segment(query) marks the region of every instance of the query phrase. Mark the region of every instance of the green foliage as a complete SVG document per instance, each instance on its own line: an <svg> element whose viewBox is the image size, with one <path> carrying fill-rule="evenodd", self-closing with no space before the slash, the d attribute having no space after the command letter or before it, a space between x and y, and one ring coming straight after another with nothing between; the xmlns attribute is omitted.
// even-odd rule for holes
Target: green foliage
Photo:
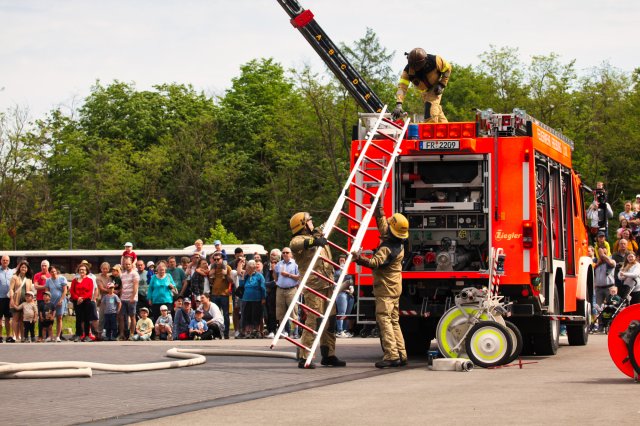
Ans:
<svg viewBox="0 0 640 426"><path fill-rule="evenodd" d="M205 240L205 244L213 244L214 240L219 240L226 244L243 244L243 241L237 238L233 233L229 231L223 226L222 221L218 219L215 224L215 226L209 229L209 236Z"/></svg>
<svg viewBox="0 0 640 426"><path fill-rule="evenodd" d="M308 67L287 71L272 58L259 58L243 64L226 93L216 100L182 84L160 84L149 90L138 90L132 82L96 83L81 107L68 116L57 110L32 123L20 108L0 113L0 249L58 249L68 247L68 216L72 215L74 248L114 248L131 239L141 248L181 248L204 236L209 243L216 239L233 244L245 242L281 247L289 242L288 220L296 211L309 211L321 221L327 217L348 175L352 128L357 122L358 106L327 69L319 73ZM534 56L526 64L519 59L517 48L492 46L480 56L480 66L454 64L449 84L443 96L443 108L450 121L473 121L476 108L507 112L518 106L575 140L574 164L590 186L599 180L606 182L614 210L621 210L623 201L640 192L640 170L634 164L640 153L640 68L629 75L606 62L578 78L573 59L565 62L555 53ZM393 107L399 70L390 68L394 53L387 50L370 28L362 38L340 48L379 96ZM405 101L405 110L422 115L424 108L417 91L410 90Z"/></svg>

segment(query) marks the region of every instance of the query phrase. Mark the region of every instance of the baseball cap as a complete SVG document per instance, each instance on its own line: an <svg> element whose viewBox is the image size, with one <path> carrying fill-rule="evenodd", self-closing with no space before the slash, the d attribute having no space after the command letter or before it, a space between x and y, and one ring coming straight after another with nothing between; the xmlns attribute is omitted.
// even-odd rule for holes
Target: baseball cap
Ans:
<svg viewBox="0 0 640 426"><path fill-rule="evenodd" d="M167 311L168 309L169 308L165 305L161 305L160 310L161 311Z"/></svg>
<svg viewBox="0 0 640 426"><path fill-rule="evenodd" d="M113 282L109 282L111 283L108 283L107 288L115 288L115 284Z"/></svg>
<svg viewBox="0 0 640 426"><path fill-rule="evenodd" d="M196 311L196 313L204 313L203 309L202 308L198 308Z"/></svg>
<svg viewBox="0 0 640 426"><path fill-rule="evenodd" d="M215 240L214 243L214 245L220 245L221 243L221 241L219 240Z"/></svg>
<svg viewBox="0 0 640 426"><path fill-rule="evenodd" d="M139 310L142 311L144 311L148 313L149 313L149 309L145 307L143 307Z"/></svg>
<svg viewBox="0 0 640 426"><path fill-rule="evenodd" d="M130 242L126 242L124 245L124 247L133 247L133 244Z"/></svg>
<svg viewBox="0 0 640 426"><path fill-rule="evenodd" d="M637 193L636 198L640 198L640 194L638 194Z"/></svg>
<svg viewBox="0 0 640 426"><path fill-rule="evenodd" d="M197 296L196 297L196 301L200 301L201 300L201 296L199 295Z"/></svg>
<svg viewBox="0 0 640 426"><path fill-rule="evenodd" d="M34 292L32 291L27 291L26 294L29 295L34 296Z"/></svg>
<svg viewBox="0 0 640 426"><path fill-rule="evenodd" d="M600 231L597 233L597 237L604 236L606 235L604 231Z"/></svg>
<svg viewBox="0 0 640 426"><path fill-rule="evenodd" d="M42 294L51 296L51 293L48 291L46 291Z"/></svg>
<svg viewBox="0 0 640 426"><path fill-rule="evenodd" d="M155 266L155 263L152 261L148 261L146 265L147 267L154 266Z"/></svg>
<svg viewBox="0 0 640 426"><path fill-rule="evenodd" d="M191 302L190 298L184 298L183 300L183 304L188 303L190 304Z"/></svg>

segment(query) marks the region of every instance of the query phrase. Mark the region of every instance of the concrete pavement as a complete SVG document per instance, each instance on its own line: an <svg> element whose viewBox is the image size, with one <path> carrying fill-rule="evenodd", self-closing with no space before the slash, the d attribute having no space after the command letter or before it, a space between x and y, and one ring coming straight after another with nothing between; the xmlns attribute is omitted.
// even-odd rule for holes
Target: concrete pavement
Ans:
<svg viewBox="0 0 640 426"><path fill-rule="evenodd" d="M89 379L1 380L0 387L3 396L0 407L5 413L14 412L21 415L3 417L3 425L22 424L32 419L49 424L69 424L96 421L103 424L124 424L149 419L148 424L210 424L215 421L229 424L268 423L288 425L310 423L336 424L445 423L492 424L640 424L640 386L618 371L609 358L604 335L592 335L587 347L570 347L565 343L555 357L527 357L523 368L512 367L491 370L475 369L470 373L434 372L427 369L423 360L410 360L412 368L380 371L372 367L382 354L377 339L338 339L338 354L349 362L345 369L318 368L311 371L298 369L292 360L237 357L209 357L204 365L176 370L125 374L97 372ZM172 346L267 349L268 340L231 340L210 342L138 342L33 344L1 344L0 361L19 362L50 360L81 360L120 363L154 362L165 360L164 353ZM283 343L279 350L294 350L291 346Z"/></svg>

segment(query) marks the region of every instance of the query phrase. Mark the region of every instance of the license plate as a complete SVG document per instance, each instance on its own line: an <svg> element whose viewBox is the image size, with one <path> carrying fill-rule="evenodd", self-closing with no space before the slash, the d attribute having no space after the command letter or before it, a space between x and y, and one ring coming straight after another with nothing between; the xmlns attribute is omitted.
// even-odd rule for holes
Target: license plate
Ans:
<svg viewBox="0 0 640 426"><path fill-rule="evenodd" d="M439 151L444 150L460 150L460 140L430 140L428 141L420 141L420 150L437 150Z"/></svg>

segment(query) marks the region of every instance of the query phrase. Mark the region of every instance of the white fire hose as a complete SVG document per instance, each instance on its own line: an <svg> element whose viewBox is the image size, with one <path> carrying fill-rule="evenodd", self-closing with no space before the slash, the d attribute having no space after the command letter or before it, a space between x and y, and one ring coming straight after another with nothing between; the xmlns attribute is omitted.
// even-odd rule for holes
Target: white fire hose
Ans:
<svg viewBox="0 0 640 426"><path fill-rule="evenodd" d="M81 377L92 377L92 370L127 373L187 367L206 363L205 355L265 357L296 359L296 353L286 352L250 350L214 349L184 349L172 348L167 351L166 357L182 359L175 361L168 361L125 365L78 361L55 361L20 363L0 363L0 379L27 378L58 378Z"/></svg>
<svg viewBox="0 0 640 426"><path fill-rule="evenodd" d="M437 358L432 360L432 371L453 371L466 372L470 371L474 368L474 364L471 360L463 358Z"/></svg>

